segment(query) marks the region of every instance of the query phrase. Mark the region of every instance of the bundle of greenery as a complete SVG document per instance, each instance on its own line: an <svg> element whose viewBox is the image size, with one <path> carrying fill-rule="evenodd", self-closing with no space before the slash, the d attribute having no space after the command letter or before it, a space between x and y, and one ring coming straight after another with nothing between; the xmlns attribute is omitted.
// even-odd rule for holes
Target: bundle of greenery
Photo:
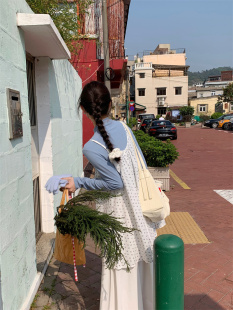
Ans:
<svg viewBox="0 0 233 310"><path fill-rule="evenodd" d="M87 204L90 202L99 202L114 197L111 193L100 190L94 190L92 191L87 191L69 200L67 204L63 206L59 206L57 209L57 213L55 217L55 224L60 233L64 235L69 234L72 236L77 237L80 241L84 243L84 248L86 245L86 238L88 233L93 240L95 245L100 249L100 257L104 257L107 269L112 269L118 261L123 259L127 266L128 271L129 269L128 261L127 263L122 252L123 248L121 237L122 233L131 233L136 229L123 226L119 219L109 214L103 213L97 210L91 209Z"/></svg>

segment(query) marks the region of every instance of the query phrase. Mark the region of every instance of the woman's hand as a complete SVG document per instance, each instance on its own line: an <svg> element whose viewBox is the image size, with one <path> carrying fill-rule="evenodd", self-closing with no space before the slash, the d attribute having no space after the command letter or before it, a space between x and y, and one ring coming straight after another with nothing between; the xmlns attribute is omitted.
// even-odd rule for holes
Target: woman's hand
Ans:
<svg viewBox="0 0 233 310"><path fill-rule="evenodd" d="M61 178L63 179L68 181L68 182L65 186L65 187L61 188L62 192L64 189L68 189L69 193L70 195L70 193L74 193L76 190L75 186L74 179L73 177L67 177L65 178Z"/></svg>

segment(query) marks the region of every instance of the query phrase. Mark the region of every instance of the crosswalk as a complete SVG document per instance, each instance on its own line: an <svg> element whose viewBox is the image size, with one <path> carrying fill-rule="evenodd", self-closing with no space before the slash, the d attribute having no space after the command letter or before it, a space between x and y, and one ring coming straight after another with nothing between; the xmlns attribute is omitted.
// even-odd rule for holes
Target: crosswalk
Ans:
<svg viewBox="0 0 233 310"><path fill-rule="evenodd" d="M233 205L233 190L214 190L216 193L225 199Z"/></svg>

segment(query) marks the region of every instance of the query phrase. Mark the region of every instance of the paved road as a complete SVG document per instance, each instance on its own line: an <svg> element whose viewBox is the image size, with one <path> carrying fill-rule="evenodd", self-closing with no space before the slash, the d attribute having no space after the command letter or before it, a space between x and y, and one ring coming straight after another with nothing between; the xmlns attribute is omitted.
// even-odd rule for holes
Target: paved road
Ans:
<svg viewBox="0 0 233 310"><path fill-rule="evenodd" d="M184 189L175 181L171 179L171 190L168 194L171 204L172 211L182 211L189 212L193 218L200 227L210 242L207 244L185 245L185 310L207 310L211 309L220 310L233 309L233 203L231 194L233 189L233 132L226 132L196 126L191 128L178 128L178 140L173 141L180 153L180 159L173 164L171 169L191 189ZM52 260L43 284L40 288L34 309L89 310L98 310L99 302L101 267L101 262L90 243L87 249L87 263L86 268L78 267L79 283L74 283L73 267ZM224 190L218 193L214 190ZM229 201L222 197L226 197Z"/></svg>
<svg viewBox="0 0 233 310"><path fill-rule="evenodd" d="M187 184L191 189L184 189L175 181L171 178L171 185L173 188L168 195L170 199L172 211L188 211L211 242L209 244L195 245L185 245L185 309L205 310L212 309L233 309L233 203L232 199L233 185L233 132L228 132L195 126L191 128L182 128L178 129L178 140L173 142L180 153L180 158L173 164L171 168L179 178ZM219 195L215 190L223 190L221 193L226 199Z"/></svg>

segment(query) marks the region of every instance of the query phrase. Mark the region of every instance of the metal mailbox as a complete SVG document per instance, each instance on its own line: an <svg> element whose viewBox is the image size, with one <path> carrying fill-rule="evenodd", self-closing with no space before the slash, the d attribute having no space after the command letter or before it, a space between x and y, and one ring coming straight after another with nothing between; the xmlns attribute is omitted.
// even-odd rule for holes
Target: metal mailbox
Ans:
<svg viewBox="0 0 233 310"><path fill-rule="evenodd" d="M7 88L7 101L8 107L9 127L9 131L10 135L9 139L13 139L18 138L23 136L22 116L23 115L21 111L20 92L18 91Z"/></svg>

